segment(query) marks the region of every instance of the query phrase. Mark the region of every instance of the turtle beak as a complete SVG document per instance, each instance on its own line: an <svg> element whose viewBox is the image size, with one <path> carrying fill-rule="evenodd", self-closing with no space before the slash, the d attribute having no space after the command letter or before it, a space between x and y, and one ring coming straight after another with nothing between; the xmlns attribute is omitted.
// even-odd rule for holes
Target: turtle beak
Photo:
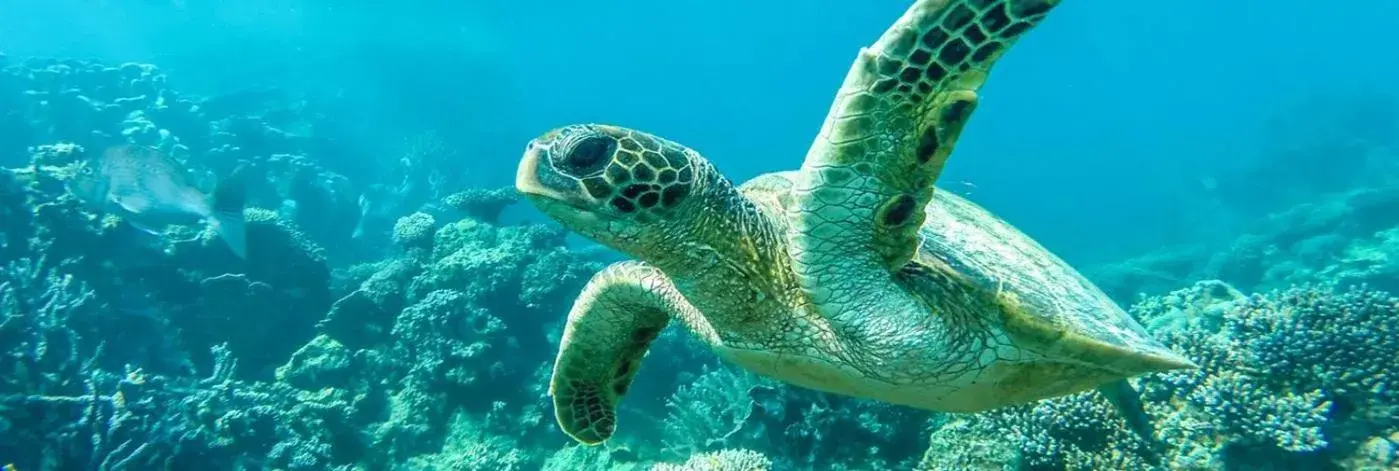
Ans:
<svg viewBox="0 0 1399 471"><path fill-rule="evenodd" d="M533 140L528 145L518 166L515 185L516 191L529 199L537 205L555 205L560 204L583 210L588 203L582 200L578 193L570 190L577 188L581 190L578 180L558 174L546 161L549 157L548 148L537 144L537 140Z"/></svg>
<svg viewBox="0 0 1399 471"><path fill-rule="evenodd" d="M517 192L530 197L543 197L558 200L566 200L559 192L549 189L541 180L539 175L541 159L546 158L542 149L535 140L531 140L528 145L518 166L515 184Z"/></svg>
<svg viewBox="0 0 1399 471"><path fill-rule="evenodd" d="M545 214L570 227L590 226L600 224L599 217L587 209L586 203L573 193L557 190L545 182L558 182L562 185L578 185L577 181L560 175L547 164L548 152L546 147L538 145L536 141L531 141L518 165L515 185L517 192L523 195Z"/></svg>

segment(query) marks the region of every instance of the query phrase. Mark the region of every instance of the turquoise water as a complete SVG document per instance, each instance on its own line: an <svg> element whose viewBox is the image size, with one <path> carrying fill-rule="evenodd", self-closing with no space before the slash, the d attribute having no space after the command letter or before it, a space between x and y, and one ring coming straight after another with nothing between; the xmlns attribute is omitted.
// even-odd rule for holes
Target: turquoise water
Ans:
<svg viewBox="0 0 1399 471"><path fill-rule="evenodd" d="M1058 7L999 60L937 186L985 206L1082 272L1159 342L1202 366L1198 373L1148 374L1132 380L1155 426L1150 440L1133 433L1111 405L1090 392L974 415L935 413L807 390L753 374L719 359L680 327L662 333L620 406L617 436L602 447L576 448L556 423L547 387L569 308L592 276L617 259L646 257L604 249L568 224L516 198L516 170L527 142L560 125L596 122L642 130L695 149L735 184L768 172L799 168L859 48L871 45L911 1L771 3L709 2L423 2L389 5L317 2L104 1L0 2L0 192L0 336L0 463L33 469L644 469L697 457L694 469L1045 469L1396 469L1399 301L1399 111L1393 48L1399 5L1373 0L1327 5L1259 1L1150 3L1071 0ZM153 237L65 191L69 171L118 141L153 146L182 163L205 192L246 168L247 259L236 257L204 226L170 227Z"/></svg>

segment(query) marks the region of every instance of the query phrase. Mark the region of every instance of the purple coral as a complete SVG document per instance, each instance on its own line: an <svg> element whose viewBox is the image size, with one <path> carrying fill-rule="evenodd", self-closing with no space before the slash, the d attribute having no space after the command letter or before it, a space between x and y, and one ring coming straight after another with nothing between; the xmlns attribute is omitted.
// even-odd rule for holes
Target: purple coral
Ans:
<svg viewBox="0 0 1399 471"><path fill-rule="evenodd" d="M1292 463L1300 469L1324 469L1346 460L1351 452L1374 437L1387 437L1397 427L1394 411L1399 410L1394 366L1399 362L1399 299L1364 287L1340 288L1312 285L1248 296L1219 281L1210 281L1138 303L1132 311L1160 340L1198 363L1202 368L1147 376L1136 380L1148 412L1156 418L1158 436L1166 446L1160 463L1153 463L1104 403L1089 393L969 417L957 427L936 431L923 465L927 469L945 469L995 456L1015 456L1023 462L1048 469L1229 469L1245 462ZM969 447L967 441L986 442Z"/></svg>
<svg viewBox="0 0 1399 471"><path fill-rule="evenodd" d="M1239 313L1228 317L1227 328L1233 337L1245 339L1254 364L1266 367L1269 375L1292 383L1300 389L1323 389L1334 399L1347 402L1347 408L1399 403L1399 375L1394 371L1399 362L1399 299L1382 292L1353 287L1343 290L1314 286L1308 286L1281 291L1269 296L1255 296L1239 307Z"/></svg>

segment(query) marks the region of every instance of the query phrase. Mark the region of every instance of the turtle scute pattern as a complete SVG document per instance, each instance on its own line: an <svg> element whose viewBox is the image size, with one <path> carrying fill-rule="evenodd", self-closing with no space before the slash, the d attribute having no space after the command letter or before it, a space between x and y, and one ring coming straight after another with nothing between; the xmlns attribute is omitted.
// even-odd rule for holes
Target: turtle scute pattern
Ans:
<svg viewBox="0 0 1399 471"><path fill-rule="evenodd" d="M589 196L605 202L616 210L642 220L652 220L674 207L689 194L695 175L688 149L666 140L638 131L607 125L576 125L563 128L537 141L551 147L548 151L552 165L563 173L578 180Z"/></svg>
<svg viewBox="0 0 1399 471"><path fill-rule="evenodd" d="M649 345L665 327L678 307L672 285L660 272L649 266L638 262L622 262L611 266L594 276L570 312L550 386L558 422L565 432L583 444L598 444L611 437L616 427L616 407L632 382Z"/></svg>
<svg viewBox="0 0 1399 471"><path fill-rule="evenodd" d="M860 52L804 165L808 179L796 188L800 198L797 229L813 239L800 244L815 249L810 263L822 265L825 253L867 249L886 269L896 270L913 257L918 229L925 218L922 209L930 200L935 182L977 103L977 93L993 65L1014 42L1041 21L1060 0L924 0L915 3L874 45Z"/></svg>
<svg viewBox="0 0 1399 471"><path fill-rule="evenodd" d="M940 192L927 207L928 220L922 229L920 256L926 264L947 265L982 292L1014 301L1006 312L1012 334L1021 338L1032 337L1056 344L1085 346L1080 343L1089 341L1111 347L1104 354L1123 362L1128 359L1116 356L1125 352L1149 356L1152 367L1189 366L1189 362L1154 342L1144 329L1100 290L1065 262L1005 221L995 217L976 204L949 192Z"/></svg>

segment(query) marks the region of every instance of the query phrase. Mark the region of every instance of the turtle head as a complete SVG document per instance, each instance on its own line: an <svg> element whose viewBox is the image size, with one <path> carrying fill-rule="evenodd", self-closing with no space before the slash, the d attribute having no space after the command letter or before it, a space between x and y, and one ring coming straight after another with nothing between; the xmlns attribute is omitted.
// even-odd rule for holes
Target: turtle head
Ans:
<svg viewBox="0 0 1399 471"><path fill-rule="evenodd" d="M693 151L681 145L641 132L613 126L586 124L569 126L553 130L533 140L528 144L517 171L516 188L551 218L592 239L626 252L634 252L634 243L646 239L648 235L661 234L684 217L697 189L697 173L703 171L703 160Z"/></svg>

